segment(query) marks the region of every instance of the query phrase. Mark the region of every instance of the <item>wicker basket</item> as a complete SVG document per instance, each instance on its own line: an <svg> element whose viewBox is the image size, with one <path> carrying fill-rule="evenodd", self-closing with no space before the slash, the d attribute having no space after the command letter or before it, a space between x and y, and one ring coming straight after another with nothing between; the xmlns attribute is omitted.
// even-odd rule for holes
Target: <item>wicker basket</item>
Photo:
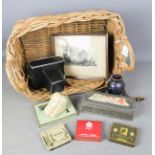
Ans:
<svg viewBox="0 0 155 155"><path fill-rule="evenodd" d="M135 65L134 53L125 33L125 30L123 22L121 18L118 14L112 12L106 11L88 11L84 12L78 12L65 14L44 16L42 17L35 17L25 20L20 20L15 26L11 34L7 43L7 48L6 69L8 77L11 83L15 90L24 94L30 99L36 101L41 101L49 99L51 94L46 89L36 90L31 90L28 86L28 80L25 75L24 71L25 63L35 59L51 56L53 55L52 50L53 46L55 46L51 44L50 38L52 34L86 34L101 33L108 32L110 45L109 50L109 62L110 66L109 67L110 73L116 73L121 74L125 71L131 71L134 69ZM86 91L90 89L97 89L106 85L107 79L101 80L87 80L67 79L70 85L71 86L66 86L62 93L67 95L77 93L81 93ZM127 64L123 55L122 54L122 46L128 46L130 59L130 64Z"/></svg>

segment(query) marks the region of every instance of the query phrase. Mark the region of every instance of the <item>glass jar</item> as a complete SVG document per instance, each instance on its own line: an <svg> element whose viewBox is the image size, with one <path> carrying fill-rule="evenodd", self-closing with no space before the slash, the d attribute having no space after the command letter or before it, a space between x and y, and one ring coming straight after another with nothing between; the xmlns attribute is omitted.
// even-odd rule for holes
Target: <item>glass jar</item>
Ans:
<svg viewBox="0 0 155 155"><path fill-rule="evenodd" d="M109 82L108 85L108 91L110 94L121 95L123 91L124 87L125 89L125 84L123 80L121 75L117 74L113 74L113 76L112 74Z"/></svg>

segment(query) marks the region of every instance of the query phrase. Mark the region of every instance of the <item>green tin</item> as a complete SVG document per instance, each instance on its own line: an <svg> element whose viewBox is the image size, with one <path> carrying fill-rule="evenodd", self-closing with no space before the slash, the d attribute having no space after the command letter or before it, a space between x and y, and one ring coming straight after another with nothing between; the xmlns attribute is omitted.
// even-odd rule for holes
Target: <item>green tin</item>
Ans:
<svg viewBox="0 0 155 155"><path fill-rule="evenodd" d="M36 117L39 127L41 127L50 123L54 123L61 120L75 116L77 116L77 114L76 110L70 100L68 99L67 107L66 108L60 115L53 117L52 117L45 115L44 110L48 103L47 101L45 102L44 102L37 104L33 105L33 107Z"/></svg>

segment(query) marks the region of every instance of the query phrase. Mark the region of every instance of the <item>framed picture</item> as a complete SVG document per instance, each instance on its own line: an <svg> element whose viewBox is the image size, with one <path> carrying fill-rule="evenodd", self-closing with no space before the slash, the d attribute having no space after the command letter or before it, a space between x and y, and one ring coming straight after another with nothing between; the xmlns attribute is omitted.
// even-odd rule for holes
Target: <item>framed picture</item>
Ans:
<svg viewBox="0 0 155 155"><path fill-rule="evenodd" d="M65 72L66 76L78 78L87 79L94 79L107 78L108 70L108 33L101 35L94 35L96 34L90 35L55 35L54 38L54 46L55 44L54 51L56 56L60 56L64 58L65 64Z"/></svg>

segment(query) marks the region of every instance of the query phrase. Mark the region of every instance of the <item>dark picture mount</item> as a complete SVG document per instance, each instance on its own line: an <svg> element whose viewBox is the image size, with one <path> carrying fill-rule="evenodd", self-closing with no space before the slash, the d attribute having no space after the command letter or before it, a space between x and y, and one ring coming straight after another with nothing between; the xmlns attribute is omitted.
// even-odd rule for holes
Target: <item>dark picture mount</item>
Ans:
<svg viewBox="0 0 155 155"><path fill-rule="evenodd" d="M63 52L64 50L63 55L63 57L66 65L70 65L83 66L97 66L97 65L94 59L92 58L94 57L90 57L88 51L87 53L86 49L82 49L74 47L72 47L68 45L64 46L62 46Z"/></svg>

